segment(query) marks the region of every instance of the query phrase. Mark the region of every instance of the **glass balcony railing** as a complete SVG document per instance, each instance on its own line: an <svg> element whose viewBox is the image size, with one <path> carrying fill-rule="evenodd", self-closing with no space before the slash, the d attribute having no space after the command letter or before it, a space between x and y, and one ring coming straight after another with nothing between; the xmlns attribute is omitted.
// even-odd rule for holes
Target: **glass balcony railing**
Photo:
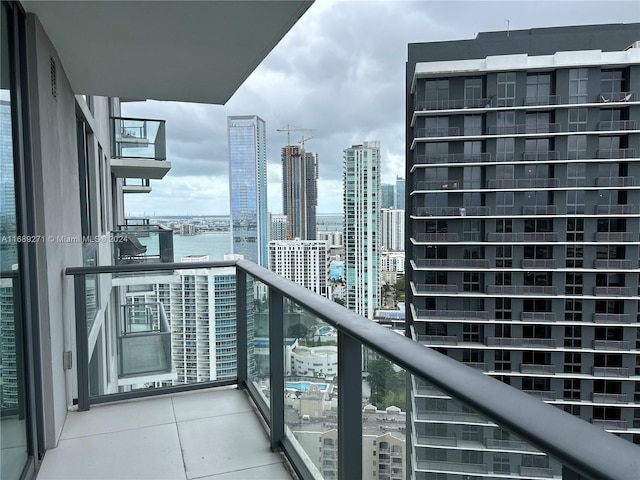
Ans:
<svg viewBox="0 0 640 480"><path fill-rule="evenodd" d="M78 409L83 411L95 404L212 386L235 385L247 391L267 424L271 448L283 451L300 479L361 479L374 454L378 473L396 479L406 478L427 479L439 474L493 476L503 478L550 478L633 479L640 470L640 448L605 431L623 431L632 423L627 420L593 420L592 425L541 401L552 395L546 390L523 392L483 374L484 363L468 366L387 329L246 260L223 262L121 265L68 268L66 274L74 277L76 326L76 364ZM113 359L129 355L120 345L115 353L94 341L101 333L117 330L121 337L171 333L171 362L177 374L173 380L152 381L141 368L131 374L136 381L120 386L98 366L119 365ZM86 320L86 276L97 275L101 290L112 294L100 302L96 321L89 332ZM552 339L516 339L524 345ZM598 397L602 400L621 402L623 397ZM204 372L203 367L213 364L221 370ZM535 369L547 369L546 365L530 365ZM210 293L203 285L215 285ZM216 351L216 362L208 362Z"/></svg>
<svg viewBox="0 0 640 480"><path fill-rule="evenodd" d="M117 230L113 230L114 264L137 263L172 263L174 259L173 236L173 231L170 229L161 225L151 225L147 223L131 224L127 223L126 225L119 225Z"/></svg>
<svg viewBox="0 0 640 480"><path fill-rule="evenodd" d="M158 120L112 117L111 121L112 135L112 152L113 158L137 158L159 160L166 160L166 145L165 120Z"/></svg>

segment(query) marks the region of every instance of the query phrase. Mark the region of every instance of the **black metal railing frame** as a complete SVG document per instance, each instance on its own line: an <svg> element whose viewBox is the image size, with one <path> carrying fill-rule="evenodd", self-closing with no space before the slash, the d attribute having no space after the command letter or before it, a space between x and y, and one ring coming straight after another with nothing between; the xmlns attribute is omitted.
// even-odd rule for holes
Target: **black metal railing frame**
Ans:
<svg viewBox="0 0 640 480"><path fill-rule="evenodd" d="M353 479L362 477L362 411L361 352L364 345L390 360L410 374L427 381L448 395L562 463L563 470L595 480L637 480L640 469L640 449L632 443L617 437L446 356L372 322L341 306L247 260L216 262L128 265L67 268L65 273L74 277L76 324L78 410L88 410L91 404L233 384L247 390L269 425L271 449L283 449L301 478L313 478L306 461L300 456L299 450L285 434L284 413L284 355L283 342L284 300L288 299L338 330L338 390L340 394L338 405L338 478ZM268 410L264 401L248 377L247 341L237 341L237 378L232 379L93 397L89 396L89 359L85 301L85 275L167 271L198 268L215 268L236 266L237 339L247 339L247 282L249 277L266 285L269 291L269 308L270 404ZM407 454L407 467L411 469L411 455ZM410 452L410 439L406 447Z"/></svg>

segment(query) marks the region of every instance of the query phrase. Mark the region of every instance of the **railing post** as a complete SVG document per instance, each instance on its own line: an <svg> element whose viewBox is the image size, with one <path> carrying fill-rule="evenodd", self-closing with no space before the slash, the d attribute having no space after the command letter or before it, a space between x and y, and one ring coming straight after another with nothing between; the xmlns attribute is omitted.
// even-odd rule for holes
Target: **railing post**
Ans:
<svg viewBox="0 0 640 480"><path fill-rule="evenodd" d="M271 288L269 290L269 341L270 375L270 413L271 417L270 434L271 449L274 450L281 448L281 443L284 436L284 335L283 327L284 323L284 307L282 294Z"/></svg>
<svg viewBox="0 0 640 480"><path fill-rule="evenodd" d="M76 339L76 363L78 398L78 411L86 411L90 409L89 394L89 369L88 346L88 336L86 306L86 274L74 275L75 315Z"/></svg>
<svg viewBox="0 0 640 480"><path fill-rule="evenodd" d="M245 388L248 377L248 370L247 372L248 361L247 357L248 351L247 303L247 273L236 266L236 350L237 380L239 389Z"/></svg>
<svg viewBox="0 0 640 480"><path fill-rule="evenodd" d="M338 403L338 478L342 480L357 479L362 478L362 356L362 347L360 342L338 330L338 390L339 394Z"/></svg>

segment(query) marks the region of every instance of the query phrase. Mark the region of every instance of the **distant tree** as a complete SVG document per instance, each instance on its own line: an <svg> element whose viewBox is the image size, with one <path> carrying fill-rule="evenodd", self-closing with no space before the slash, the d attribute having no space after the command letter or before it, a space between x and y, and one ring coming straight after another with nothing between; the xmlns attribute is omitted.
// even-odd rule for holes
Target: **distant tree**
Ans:
<svg viewBox="0 0 640 480"><path fill-rule="evenodd" d="M404 301L405 295L405 279L404 277L400 277L396 282L394 285L395 293L396 297L396 301Z"/></svg>
<svg viewBox="0 0 640 480"><path fill-rule="evenodd" d="M370 402L378 407L378 409L385 409L389 406L394 405L406 411L405 371L395 372L391 361L381 358L369 362L368 379L371 390L371 395Z"/></svg>
<svg viewBox="0 0 640 480"><path fill-rule="evenodd" d="M308 328L304 325L300 323L296 323L296 324L290 326L287 330L287 337L292 338L301 338L306 336L308 332Z"/></svg>

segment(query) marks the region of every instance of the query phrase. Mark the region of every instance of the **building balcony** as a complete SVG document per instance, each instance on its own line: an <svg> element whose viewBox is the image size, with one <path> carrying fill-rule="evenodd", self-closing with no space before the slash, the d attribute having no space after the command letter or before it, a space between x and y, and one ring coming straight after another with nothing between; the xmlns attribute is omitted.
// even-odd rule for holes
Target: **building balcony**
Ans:
<svg viewBox="0 0 640 480"><path fill-rule="evenodd" d="M600 187L627 187L635 185L635 177L631 176L619 176L615 177L597 177L595 186Z"/></svg>
<svg viewBox="0 0 640 480"><path fill-rule="evenodd" d="M592 375L595 376L601 377L624 378L629 377L629 371L630 371L628 367L605 367L594 366L592 369Z"/></svg>
<svg viewBox="0 0 640 480"><path fill-rule="evenodd" d="M556 340L548 338L528 338L518 337L514 338L510 337L486 337L486 346L520 346L540 348L556 348Z"/></svg>
<svg viewBox="0 0 640 480"><path fill-rule="evenodd" d="M495 450L507 451L520 450L528 452L536 452L539 451L526 443L521 441L511 440L506 440L487 438L484 440L484 444L488 449Z"/></svg>
<svg viewBox="0 0 640 480"><path fill-rule="evenodd" d="M428 321L440 319L444 319L453 320L457 319L464 320L488 320L488 311L472 311L450 310L424 310L418 309L415 314L420 321Z"/></svg>
<svg viewBox="0 0 640 480"><path fill-rule="evenodd" d="M172 479L188 479L221 475L221 478L294 478L289 472L282 456L270 450L268 437L247 395L238 389L220 388L95 407L86 412L70 412L67 416L58 447L47 452L38 475L38 480L69 479L139 479L143 478Z"/></svg>
<svg viewBox="0 0 640 480"><path fill-rule="evenodd" d="M632 323L634 320L630 314L622 314L600 313L593 313L593 319L594 323L607 324L618 324L622 323L627 324Z"/></svg>
<svg viewBox="0 0 640 480"><path fill-rule="evenodd" d="M457 181L421 181L416 183L417 190L458 190L460 187L460 183Z"/></svg>
<svg viewBox="0 0 640 480"><path fill-rule="evenodd" d="M596 259L594 262L594 267L597 269L614 269L619 270L634 269L633 261L629 259Z"/></svg>
<svg viewBox="0 0 640 480"><path fill-rule="evenodd" d="M137 179L133 178L123 178L123 193L150 193L152 190L149 179L141 178Z"/></svg>
<svg viewBox="0 0 640 480"><path fill-rule="evenodd" d="M489 368L488 363L484 362L463 362L465 365L469 367L480 371L485 372L489 371Z"/></svg>
<svg viewBox="0 0 640 480"><path fill-rule="evenodd" d="M539 467L535 467L519 466L519 472L522 477L529 478L554 478L554 472L552 468Z"/></svg>
<svg viewBox="0 0 640 480"><path fill-rule="evenodd" d="M449 243L452 242L458 242L459 235L456 233L416 233L413 238L420 243L443 242Z"/></svg>
<svg viewBox="0 0 640 480"><path fill-rule="evenodd" d="M457 109L480 108L487 108L490 106L491 100L487 98L481 98L477 99L465 99L443 100L421 101L416 101L414 107L415 111L446 110Z"/></svg>
<svg viewBox="0 0 640 480"><path fill-rule="evenodd" d="M595 215L623 215L632 214L636 213L636 206L632 204L623 204L621 205L596 205L595 210Z"/></svg>
<svg viewBox="0 0 640 480"><path fill-rule="evenodd" d="M621 148L619 149L606 149L597 151L597 159L619 159L636 158L636 148Z"/></svg>
<svg viewBox="0 0 640 480"><path fill-rule="evenodd" d="M597 350L621 350L626 351L630 350L630 342L621 340L593 340L593 348Z"/></svg>
<svg viewBox="0 0 640 480"><path fill-rule="evenodd" d="M553 286L525 285L488 285L486 291L487 295L558 295L558 288Z"/></svg>
<svg viewBox="0 0 640 480"><path fill-rule="evenodd" d="M453 447L457 446L458 442L456 437L425 436L418 435L416 441L416 446L446 446Z"/></svg>
<svg viewBox="0 0 640 480"><path fill-rule="evenodd" d="M523 106L535 106L554 105L558 105L562 103L560 95L540 95L542 96L526 97L523 100Z"/></svg>
<svg viewBox="0 0 640 480"><path fill-rule="evenodd" d="M422 268L443 267L452 267L481 268L489 268L489 261L485 259L418 259L413 261L417 268L424 269Z"/></svg>
<svg viewBox="0 0 640 480"><path fill-rule="evenodd" d="M631 287L609 286L607 287L594 287L594 295L599 296L615 296L628 297L632 296L632 291Z"/></svg>
<svg viewBox="0 0 640 480"><path fill-rule="evenodd" d="M559 180L556 178L541 178L539 179L499 179L489 180L487 183L487 188L506 189L523 188L530 189L553 188L557 188L559 185Z"/></svg>
<svg viewBox="0 0 640 480"><path fill-rule="evenodd" d="M559 237L557 233L553 232L543 232L535 233L537 232L514 233L511 232L507 233L487 233L487 241L492 242L557 242Z"/></svg>
<svg viewBox="0 0 640 480"><path fill-rule="evenodd" d="M552 269L556 268L557 263L555 259L522 259L522 268L527 269Z"/></svg>
<svg viewBox="0 0 640 480"><path fill-rule="evenodd" d="M424 345L458 345L458 337L454 335L418 335L417 340L420 343Z"/></svg>
<svg viewBox="0 0 640 480"><path fill-rule="evenodd" d="M601 393L597 393L593 392L592 395L592 401L595 403L628 403L628 394Z"/></svg>
<svg viewBox="0 0 640 480"><path fill-rule="evenodd" d="M166 137L164 120L157 120L126 118L113 117L111 125L112 157L110 161L112 173L119 178L160 179L164 177L171 168L171 163L166 160Z"/></svg>
<svg viewBox="0 0 640 480"><path fill-rule="evenodd" d="M147 220L147 223L119 225L117 230L112 231L115 264L134 263L172 263L174 260L173 231L166 227L159 225L150 225Z"/></svg>
<svg viewBox="0 0 640 480"><path fill-rule="evenodd" d="M414 284L416 294L421 295L421 294L440 293L458 293L458 286L454 284Z"/></svg>
<svg viewBox="0 0 640 480"><path fill-rule="evenodd" d="M491 209L487 206L479 206L475 207L418 207L416 210L416 216L484 216L491 215Z"/></svg>
<svg viewBox="0 0 640 480"><path fill-rule="evenodd" d="M596 242L633 242L635 237L633 232L596 232L594 238Z"/></svg>
<svg viewBox="0 0 640 480"><path fill-rule="evenodd" d="M478 153L476 154L438 154L416 155L414 166L421 165L445 164L452 163L470 163L491 162L491 153Z"/></svg>
<svg viewBox="0 0 640 480"><path fill-rule="evenodd" d="M628 423L626 420L615 420L595 419L591 419L590 422L595 426L608 430L623 430L627 429Z"/></svg>
<svg viewBox="0 0 640 480"><path fill-rule="evenodd" d="M540 151L536 152L524 152L522 156L522 161L550 161L559 159L559 155L558 151Z"/></svg>
<svg viewBox="0 0 640 480"><path fill-rule="evenodd" d="M461 135L459 127L443 127L439 128L436 127L432 128L416 128L416 138L435 137L444 137L457 136Z"/></svg>
<svg viewBox="0 0 640 480"><path fill-rule="evenodd" d="M477 464L457 462L433 461L417 460L417 471L422 472L437 472L444 473L451 472L479 474L487 474L489 470L487 465L483 464Z"/></svg>
<svg viewBox="0 0 640 480"><path fill-rule="evenodd" d="M493 125L489 126L488 135L502 135L535 134L556 133L561 131L559 123L546 123L542 124L520 124L504 126Z"/></svg>
<svg viewBox="0 0 640 480"><path fill-rule="evenodd" d="M636 92L602 92L597 96L597 101L601 103L624 103L629 102L636 101Z"/></svg>
<svg viewBox="0 0 640 480"><path fill-rule="evenodd" d="M557 215L557 206L553 205L526 205L522 207L522 215Z"/></svg>
<svg viewBox="0 0 640 480"><path fill-rule="evenodd" d="M553 322L557 319L554 312L521 312L521 320L529 322Z"/></svg>
<svg viewBox="0 0 640 480"><path fill-rule="evenodd" d="M637 130L637 122L634 120L619 120L617 121L600 121L598 124L598 130L603 131L633 130Z"/></svg>
<svg viewBox="0 0 640 480"><path fill-rule="evenodd" d="M554 391L540 390L522 390L526 393L541 400L556 400L557 395Z"/></svg>
<svg viewBox="0 0 640 480"><path fill-rule="evenodd" d="M548 375L552 375L556 373L556 368L554 365L534 364L521 364L520 368L520 372L524 374L535 374Z"/></svg>
<svg viewBox="0 0 640 480"><path fill-rule="evenodd" d="M77 412L69 412L58 448L47 451L39 478L200 478L217 476L236 478L290 478L286 465L290 465L298 478L363 478L362 436L366 433L362 409L362 348L366 347L410 374L417 384L435 387L453 402L444 410L429 410L410 404L407 416L399 415L403 422L467 424L505 428L518 439L545 453L554 452L549 461L555 469L566 468L592 480L606 478L631 478L640 469L640 449L585 422L403 336L386 329L245 259L221 262L115 265L68 268L66 274L73 277L74 298L69 298L68 312L75 312L75 334L73 398L77 398ZM178 373L185 383L169 386L147 381L125 387L112 385L113 378L102 370L118 364L119 354L94 341L106 330L139 333L162 330L162 318L146 311L147 285L173 283L196 267L199 271L219 269L235 275L235 373L221 380L209 380L188 370L195 367L197 338L190 335L172 352L186 352ZM311 402L295 410L290 392L301 381L285 373L287 320L290 311L305 312L316 324L329 326L337 332L338 376L309 378L304 393ZM91 274L100 278L100 292L111 291L111 297L101 299L101 305L113 305L116 299L124 299L133 311L114 307L109 315L97 315L89 328L86 290ZM334 447L335 461L316 465L318 441L317 433L333 435L320 444ZM439 466L457 471L476 470L475 464L448 462ZM590 444L610 452L605 456L594 456ZM406 424L394 424L394 433L401 436L406 430ZM421 470L414 460L407 477ZM332 403L317 401L333 394ZM213 388L236 385L243 390ZM267 345L258 344L258 339L268 337ZM407 449L413 439L405 438ZM258 423L257 410L263 420Z"/></svg>

